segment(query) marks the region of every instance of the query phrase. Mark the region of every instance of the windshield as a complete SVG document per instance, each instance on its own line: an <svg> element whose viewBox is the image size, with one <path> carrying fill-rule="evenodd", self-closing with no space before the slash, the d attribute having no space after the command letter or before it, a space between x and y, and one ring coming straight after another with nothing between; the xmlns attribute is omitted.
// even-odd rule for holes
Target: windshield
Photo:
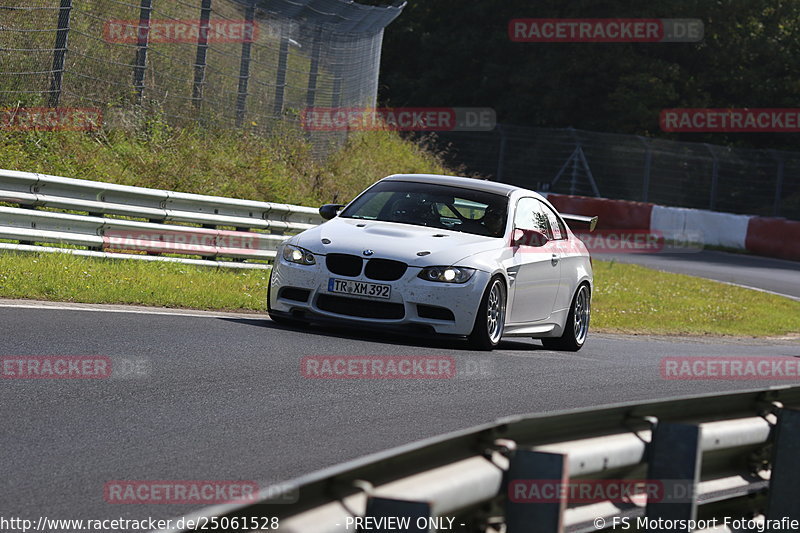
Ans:
<svg viewBox="0 0 800 533"><path fill-rule="evenodd" d="M503 237L506 223L508 200L505 196L456 187L412 182L382 181L372 187L348 206L340 216L347 218L393 222L437 228L492 237Z"/></svg>

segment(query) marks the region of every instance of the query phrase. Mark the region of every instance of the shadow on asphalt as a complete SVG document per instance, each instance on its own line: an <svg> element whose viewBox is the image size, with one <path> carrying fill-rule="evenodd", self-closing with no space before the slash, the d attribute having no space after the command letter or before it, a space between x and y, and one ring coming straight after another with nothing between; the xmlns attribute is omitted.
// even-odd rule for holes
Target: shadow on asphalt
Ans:
<svg viewBox="0 0 800 533"><path fill-rule="evenodd" d="M386 344L412 346L416 347L465 351L475 351L464 338L457 337L445 337L421 333L405 334L390 330L366 330L353 326L344 325L336 326L316 324L296 327L279 325L268 319L229 318L221 316L220 320L246 325L271 329L289 331L318 336L369 342L378 342ZM530 343L517 340L502 340L497 349L502 350L533 351L546 349L541 345L531 339Z"/></svg>

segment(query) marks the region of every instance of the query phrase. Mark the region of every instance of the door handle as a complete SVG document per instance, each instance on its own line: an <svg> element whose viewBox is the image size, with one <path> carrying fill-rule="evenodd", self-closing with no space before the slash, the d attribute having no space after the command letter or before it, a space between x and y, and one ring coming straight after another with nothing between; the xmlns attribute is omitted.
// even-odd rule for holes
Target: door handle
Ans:
<svg viewBox="0 0 800 533"><path fill-rule="evenodd" d="M557 254L552 254L551 261L552 265L555 266L558 264L560 259Z"/></svg>

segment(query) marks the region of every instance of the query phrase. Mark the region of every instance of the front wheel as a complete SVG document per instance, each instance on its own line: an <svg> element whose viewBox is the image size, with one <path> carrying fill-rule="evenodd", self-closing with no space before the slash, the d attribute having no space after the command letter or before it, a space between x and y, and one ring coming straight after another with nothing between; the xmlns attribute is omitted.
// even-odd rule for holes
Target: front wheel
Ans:
<svg viewBox="0 0 800 533"><path fill-rule="evenodd" d="M501 277L494 277L488 284L480 304L473 329L469 336L469 340L473 347L480 350L491 350L499 344L503 334L506 311L506 287Z"/></svg>
<svg viewBox="0 0 800 533"><path fill-rule="evenodd" d="M579 351L585 343L589 329L591 296L588 284L581 284L576 293L571 306L562 336L557 338L541 338L542 342L545 348L564 351Z"/></svg>

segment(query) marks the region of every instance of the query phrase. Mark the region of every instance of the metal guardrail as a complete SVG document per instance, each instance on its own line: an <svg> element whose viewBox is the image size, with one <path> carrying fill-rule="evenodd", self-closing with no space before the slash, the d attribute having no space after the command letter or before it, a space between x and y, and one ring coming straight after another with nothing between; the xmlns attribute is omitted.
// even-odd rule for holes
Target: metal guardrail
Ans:
<svg viewBox="0 0 800 533"><path fill-rule="evenodd" d="M626 519L631 530L699 530L713 518L722 526L725 517L800 521L800 452L800 385L736 393L622 405L533 416L519 416L380 453L285 483L282 495L263 488L259 502L235 503L204 509L183 519L196 520L202 517L238 519L240 524L252 517L279 517L281 531L296 533L338 533L357 530L355 517L376 519L409 517L411 524L433 518L454 518L449 531L512 533L583 532L622 529ZM552 500L522 501L511 489L521 483L533 488L535 482L553 480L575 486L631 480L662 486L662 493L648 501L558 497ZM429 527L398 529L366 529L376 531L435 531ZM671 521L685 521L691 528L670 527Z"/></svg>
<svg viewBox="0 0 800 533"><path fill-rule="evenodd" d="M0 243L0 250L62 252L81 255L150 260L176 261L185 263L244 268L265 268L264 263L246 261L261 261L274 259L277 246L288 235L319 225L322 221L316 208L174 192L0 169L0 202L15 204L20 207L0 207L0 239L15 240L20 244ZM57 243L86 247L82 249L58 248L38 246L34 243ZM162 255L171 253L215 259L188 259ZM108 250L144 252L148 254L116 253ZM127 220L119 217L135 218L140 220Z"/></svg>

